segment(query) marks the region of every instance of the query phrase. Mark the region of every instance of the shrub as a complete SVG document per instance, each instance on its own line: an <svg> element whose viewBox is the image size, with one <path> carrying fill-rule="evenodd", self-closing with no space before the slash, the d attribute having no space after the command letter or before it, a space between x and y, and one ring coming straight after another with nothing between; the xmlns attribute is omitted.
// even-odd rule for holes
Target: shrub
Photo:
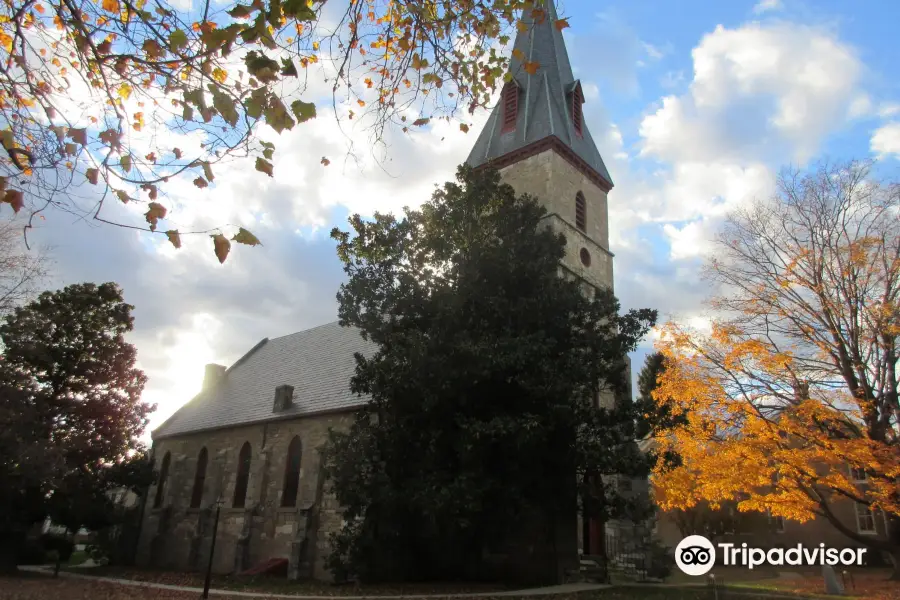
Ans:
<svg viewBox="0 0 900 600"><path fill-rule="evenodd" d="M67 562L73 553L75 544L69 537L57 534L49 533L44 533L40 539L40 543L46 553L54 553L53 559L58 558L62 562Z"/></svg>
<svg viewBox="0 0 900 600"><path fill-rule="evenodd" d="M35 537L28 537L18 552L17 563L21 565L40 565L50 562L47 552L40 539Z"/></svg>

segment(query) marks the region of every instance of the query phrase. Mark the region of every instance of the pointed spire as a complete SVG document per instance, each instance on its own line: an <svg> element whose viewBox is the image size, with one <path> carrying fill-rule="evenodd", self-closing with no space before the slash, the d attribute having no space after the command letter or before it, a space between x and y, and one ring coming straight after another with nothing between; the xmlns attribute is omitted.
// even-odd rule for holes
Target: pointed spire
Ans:
<svg viewBox="0 0 900 600"><path fill-rule="evenodd" d="M476 167L488 164L500 167L552 146L558 150L605 189L612 188L611 178L582 118L580 104L583 100L580 82L574 78L561 31L557 11L553 0L545 0L542 7L539 0L535 11L526 10L522 18L528 29L518 31L514 44L510 67L513 79L506 86L516 86L518 90L505 90L504 99L495 106L485 127L480 134L467 160L468 164ZM516 95L506 103L507 94ZM515 122L514 129L511 120L514 116ZM516 114L510 115L509 110L514 110Z"/></svg>

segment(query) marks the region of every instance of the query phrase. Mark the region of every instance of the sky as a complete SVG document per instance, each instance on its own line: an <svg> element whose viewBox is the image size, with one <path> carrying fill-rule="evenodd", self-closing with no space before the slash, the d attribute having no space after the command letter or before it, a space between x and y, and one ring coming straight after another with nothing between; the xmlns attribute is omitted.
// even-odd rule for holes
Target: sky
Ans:
<svg viewBox="0 0 900 600"><path fill-rule="evenodd" d="M703 325L710 291L699 269L712 250L711 241L728 211L774 192L777 173L785 167L807 168L819 161L877 158L876 175L897 180L900 162L900 47L893 40L900 17L900 3L880 1L710 0L561 0L557 6L570 25L564 32L572 65L586 92L585 119L616 185L609 195L611 251L615 254L615 290L625 308L658 308L661 318ZM264 337L275 338L337 319L336 290L345 277L328 233L354 213L365 215L417 206L429 198L435 185L452 179L456 166L463 162L488 114L476 114L467 135L454 123L438 123L414 136L389 135L386 147L372 153L357 141L348 155L348 138L338 130L334 118L320 111L320 117L278 137L274 179L254 170L252 162L235 162L218 172L214 185L202 190L174 181L170 190L180 229L229 224L247 227L262 240L263 246L235 248L222 266L213 254L211 241L204 236L188 237L177 251L162 238L49 212L29 241L48 250L55 266L50 288L78 282L116 281L134 308L135 328L128 338L138 349L139 365L149 377L143 398L158 405L149 425L155 428L200 390L205 363L232 364ZM129 207L114 207L108 217L138 224L143 219ZM652 347L652 335L631 358L636 372ZM324 155L332 161L327 168L319 162Z"/></svg>

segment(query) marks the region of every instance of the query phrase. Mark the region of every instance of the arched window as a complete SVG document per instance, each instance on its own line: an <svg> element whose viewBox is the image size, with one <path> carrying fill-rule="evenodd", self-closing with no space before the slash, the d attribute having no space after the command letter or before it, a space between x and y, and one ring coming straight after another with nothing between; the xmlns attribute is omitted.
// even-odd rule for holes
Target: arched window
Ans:
<svg viewBox="0 0 900 600"><path fill-rule="evenodd" d="M201 504L203 496L206 474L208 458L207 448L203 447L200 452L198 457L190 506L192 508L199 508Z"/></svg>
<svg viewBox="0 0 900 600"><path fill-rule="evenodd" d="M583 231L586 231L586 202L583 194L580 190L576 195L575 202L575 223L577 228Z"/></svg>
<svg viewBox="0 0 900 600"><path fill-rule="evenodd" d="M164 498L164 491L168 476L171 457L169 452L166 452L163 459L159 473L159 477L156 490L153 506L155 508L159 508L162 506Z"/></svg>
<svg viewBox="0 0 900 600"><path fill-rule="evenodd" d="M284 507L292 507L296 506L298 492L302 451L302 446L299 437L294 436L289 445L286 460L281 506Z"/></svg>
<svg viewBox="0 0 900 600"><path fill-rule="evenodd" d="M238 459L237 476L235 486L233 502L233 507L242 509L245 505L251 462L251 456L252 452L249 442L245 442L241 448Z"/></svg>

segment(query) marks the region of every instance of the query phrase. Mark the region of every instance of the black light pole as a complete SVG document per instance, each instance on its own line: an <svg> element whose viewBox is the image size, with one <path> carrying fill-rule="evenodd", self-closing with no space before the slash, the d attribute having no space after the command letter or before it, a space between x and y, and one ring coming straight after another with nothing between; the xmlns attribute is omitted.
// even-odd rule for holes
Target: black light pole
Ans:
<svg viewBox="0 0 900 600"><path fill-rule="evenodd" d="M203 592L201 598L206 599L209 597L209 591L211 579L211 574L213 562L215 546L216 542L217 530L220 514L220 510L223 503L222 499L220 497L216 502L216 512L211 541L208 564L205 579Z"/></svg>

